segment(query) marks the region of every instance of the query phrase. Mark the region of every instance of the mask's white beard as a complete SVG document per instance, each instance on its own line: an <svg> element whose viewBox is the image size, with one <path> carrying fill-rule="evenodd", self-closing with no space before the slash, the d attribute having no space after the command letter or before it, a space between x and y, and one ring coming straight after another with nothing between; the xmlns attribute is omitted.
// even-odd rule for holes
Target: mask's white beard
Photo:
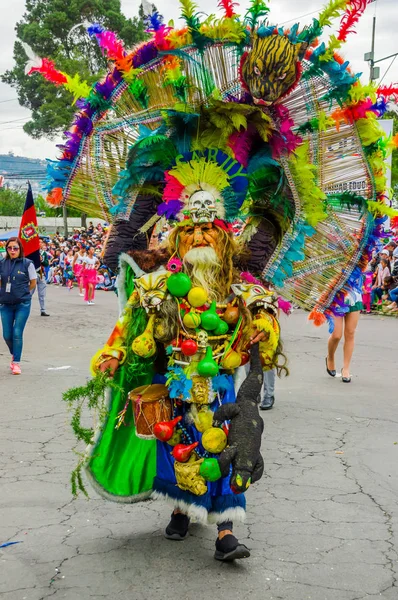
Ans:
<svg viewBox="0 0 398 600"><path fill-rule="evenodd" d="M198 286L203 287L208 293L210 299L217 298L220 285L220 260L212 247L202 247L189 250L183 258L183 262L187 272L190 276L193 286Z"/></svg>

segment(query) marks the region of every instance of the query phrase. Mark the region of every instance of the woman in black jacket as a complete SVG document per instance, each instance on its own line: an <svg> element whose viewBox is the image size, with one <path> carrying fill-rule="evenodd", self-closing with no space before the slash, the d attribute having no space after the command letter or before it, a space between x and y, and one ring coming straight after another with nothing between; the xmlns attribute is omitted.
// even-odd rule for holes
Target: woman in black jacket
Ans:
<svg viewBox="0 0 398 600"><path fill-rule="evenodd" d="M21 241L16 237L10 237L6 244L6 257L0 261L0 309L4 339L10 351L11 357L10 369L14 375L21 374L20 362L23 344L23 332L30 313L31 303L31 294L36 285L37 276L33 262L25 257Z"/></svg>

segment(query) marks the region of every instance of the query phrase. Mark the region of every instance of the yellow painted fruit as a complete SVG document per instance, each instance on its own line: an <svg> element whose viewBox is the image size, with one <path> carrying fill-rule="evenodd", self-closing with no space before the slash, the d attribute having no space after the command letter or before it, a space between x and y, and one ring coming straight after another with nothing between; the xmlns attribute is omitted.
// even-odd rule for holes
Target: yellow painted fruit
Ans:
<svg viewBox="0 0 398 600"><path fill-rule="evenodd" d="M195 328L199 327L201 321L200 316L199 314L192 312L188 312L190 313L185 314L183 318L183 322L185 326L185 327L194 329Z"/></svg>
<svg viewBox="0 0 398 600"><path fill-rule="evenodd" d="M221 366L225 369L228 370L234 369L240 366L242 360L240 354L233 350L232 350L227 353L227 354L222 360Z"/></svg>
<svg viewBox="0 0 398 600"><path fill-rule="evenodd" d="M217 454L222 452L227 444L227 437L225 433L222 429L218 428L211 427L204 432L202 436L202 445L204 449L211 453Z"/></svg>
<svg viewBox="0 0 398 600"><path fill-rule="evenodd" d="M156 352L156 343L151 332L145 331L133 341L132 345L132 349L135 354L143 358L149 358L153 356Z"/></svg>
<svg viewBox="0 0 398 600"><path fill-rule="evenodd" d="M195 421L195 425L199 432L203 433L207 430L212 427L213 419L213 413L210 409L208 410L201 410L196 416L194 420Z"/></svg>
<svg viewBox="0 0 398 600"><path fill-rule="evenodd" d="M205 289L201 287L197 286L195 286L189 291L188 296L188 301L192 307L199 307L206 303L207 299L208 299L208 295Z"/></svg>

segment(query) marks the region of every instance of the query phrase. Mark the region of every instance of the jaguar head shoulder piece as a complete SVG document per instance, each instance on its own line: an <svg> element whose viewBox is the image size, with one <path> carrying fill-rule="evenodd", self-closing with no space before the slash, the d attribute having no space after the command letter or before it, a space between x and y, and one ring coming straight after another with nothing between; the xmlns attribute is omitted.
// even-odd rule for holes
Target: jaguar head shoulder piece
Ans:
<svg viewBox="0 0 398 600"><path fill-rule="evenodd" d="M159 310L162 303L166 298L168 292L167 287L167 280L171 273L163 268L158 269L160 270L145 274L135 280L135 288L138 295L140 304L147 312Z"/></svg>
<svg viewBox="0 0 398 600"><path fill-rule="evenodd" d="M243 80L253 98L254 104L267 106L273 104L284 96L292 89L300 77L301 72L300 63L308 47L308 42L293 43L288 37L277 32L264 37L255 32L252 37L252 49L242 57L241 71Z"/></svg>
<svg viewBox="0 0 398 600"><path fill-rule="evenodd" d="M258 284L242 283L232 284L231 288L235 295L241 297L247 307L251 309L264 307L277 315L276 297L275 294Z"/></svg>

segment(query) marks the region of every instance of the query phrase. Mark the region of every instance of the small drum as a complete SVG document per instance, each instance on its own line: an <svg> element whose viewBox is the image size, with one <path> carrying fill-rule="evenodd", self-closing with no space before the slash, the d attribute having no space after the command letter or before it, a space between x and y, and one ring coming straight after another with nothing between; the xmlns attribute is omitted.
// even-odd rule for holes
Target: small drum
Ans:
<svg viewBox="0 0 398 600"><path fill-rule="evenodd" d="M132 402L137 437L144 439L156 439L153 433L153 428L156 423L170 420L172 416L172 410L171 401L168 395L168 388L162 384L153 384L151 385L146 385L136 388L129 393L129 398Z"/></svg>

